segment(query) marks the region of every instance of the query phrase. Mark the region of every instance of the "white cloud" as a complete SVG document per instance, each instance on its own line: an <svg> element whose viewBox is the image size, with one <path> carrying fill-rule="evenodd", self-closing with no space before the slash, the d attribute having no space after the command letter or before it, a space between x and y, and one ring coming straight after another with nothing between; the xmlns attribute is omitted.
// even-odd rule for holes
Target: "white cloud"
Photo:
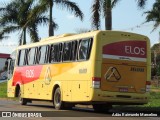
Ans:
<svg viewBox="0 0 160 120"><path fill-rule="evenodd" d="M67 15L67 18L70 20L75 19L75 16L73 15Z"/></svg>
<svg viewBox="0 0 160 120"><path fill-rule="evenodd" d="M13 50L15 50L18 45L16 42L9 40L3 40L5 41L1 41L0 44L0 53L9 53L9 54L13 52Z"/></svg>

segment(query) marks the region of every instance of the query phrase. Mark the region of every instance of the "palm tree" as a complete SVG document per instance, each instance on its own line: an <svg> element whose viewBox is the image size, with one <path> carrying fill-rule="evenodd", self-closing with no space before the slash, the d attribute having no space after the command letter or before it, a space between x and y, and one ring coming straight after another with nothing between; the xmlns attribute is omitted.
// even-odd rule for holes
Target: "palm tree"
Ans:
<svg viewBox="0 0 160 120"><path fill-rule="evenodd" d="M38 10L43 11L50 9L49 10L49 36L53 36L54 34L54 29L52 15L53 17L53 11L52 13L54 5L56 4L56 5L61 7L62 9L65 8L75 15L75 16L81 18L79 19L83 20L83 14L79 7L78 6L75 2L72 2L68 0L40 0L41 7L42 8Z"/></svg>
<svg viewBox="0 0 160 120"><path fill-rule="evenodd" d="M112 30L112 7L113 9L120 0L94 0L92 6L91 5L92 14L92 18L91 16L92 22L92 27L98 30L100 27L100 15L102 14L105 19L105 29L108 30ZM137 4L139 8L144 8L145 5L147 0L137 0Z"/></svg>
<svg viewBox="0 0 160 120"><path fill-rule="evenodd" d="M31 13L36 9L36 7L33 0L15 0L5 5L5 7L1 8L0 9L0 26L2 29L0 33L0 38L6 38L6 35L16 31L19 31L20 33L19 40L19 44L26 44L26 35L27 31L29 33L31 38L31 42L35 42L39 41L38 32L38 28L37 30L38 25L44 23L42 24L47 24L48 22L48 18L46 17L41 13L38 14L33 16Z"/></svg>
<svg viewBox="0 0 160 120"><path fill-rule="evenodd" d="M158 28L158 27L160 24L160 0L155 0L157 1L153 4L153 8L149 11L145 12L146 15L147 13L146 20L145 22L149 22L153 21L154 23L154 27L152 31L153 31Z"/></svg>

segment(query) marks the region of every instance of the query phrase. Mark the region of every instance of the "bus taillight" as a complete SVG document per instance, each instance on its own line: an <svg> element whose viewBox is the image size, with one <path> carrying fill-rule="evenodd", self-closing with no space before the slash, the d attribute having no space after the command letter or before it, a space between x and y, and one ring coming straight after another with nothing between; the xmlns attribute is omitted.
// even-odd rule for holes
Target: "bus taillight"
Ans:
<svg viewBox="0 0 160 120"><path fill-rule="evenodd" d="M92 77L92 87L97 89L100 88L100 84L101 78L99 77Z"/></svg>
<svg viewBox="0 0 160 120"><path fill-rule="evenodd" d="M146 81L146 92L150 92L151 82L150 81Z"/></svg>

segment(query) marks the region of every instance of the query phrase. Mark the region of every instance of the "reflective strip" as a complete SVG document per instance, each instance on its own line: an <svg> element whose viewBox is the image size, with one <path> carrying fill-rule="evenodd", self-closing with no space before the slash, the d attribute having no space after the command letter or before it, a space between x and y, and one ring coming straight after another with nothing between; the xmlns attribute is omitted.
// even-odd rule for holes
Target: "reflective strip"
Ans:
<svg viewBox="0 0 160 120"><path fill-rule="evenodd" d="M100 88L100 81L93 81L92 83L92 87L98 89L96 88Z"/></svg>
<svg viewBox="0 0 160 120"><path fill-rule="evenodd" d="M146 62L147 59L145 58L131 57L127 56L123 56L113 55L103 54L103 58L108 58L113 59L124 60L135 61Z"/></svg>
<svg viewBox="0 0 160 120"><path fill-rule="evenodd" d="M150 92L151 86L152 85L146 85L146 92Z"/></svg>

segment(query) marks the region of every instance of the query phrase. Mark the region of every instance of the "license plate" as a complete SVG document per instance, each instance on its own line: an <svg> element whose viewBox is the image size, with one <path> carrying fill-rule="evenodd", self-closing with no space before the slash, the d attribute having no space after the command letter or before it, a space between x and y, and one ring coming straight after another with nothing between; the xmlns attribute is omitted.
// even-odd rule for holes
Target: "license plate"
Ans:
<svg viewBox="0 0 160 120"><path fill-rule="evenodd" d="M122 92L128 92L128 88L119 88L119 91Z"/></svg>

